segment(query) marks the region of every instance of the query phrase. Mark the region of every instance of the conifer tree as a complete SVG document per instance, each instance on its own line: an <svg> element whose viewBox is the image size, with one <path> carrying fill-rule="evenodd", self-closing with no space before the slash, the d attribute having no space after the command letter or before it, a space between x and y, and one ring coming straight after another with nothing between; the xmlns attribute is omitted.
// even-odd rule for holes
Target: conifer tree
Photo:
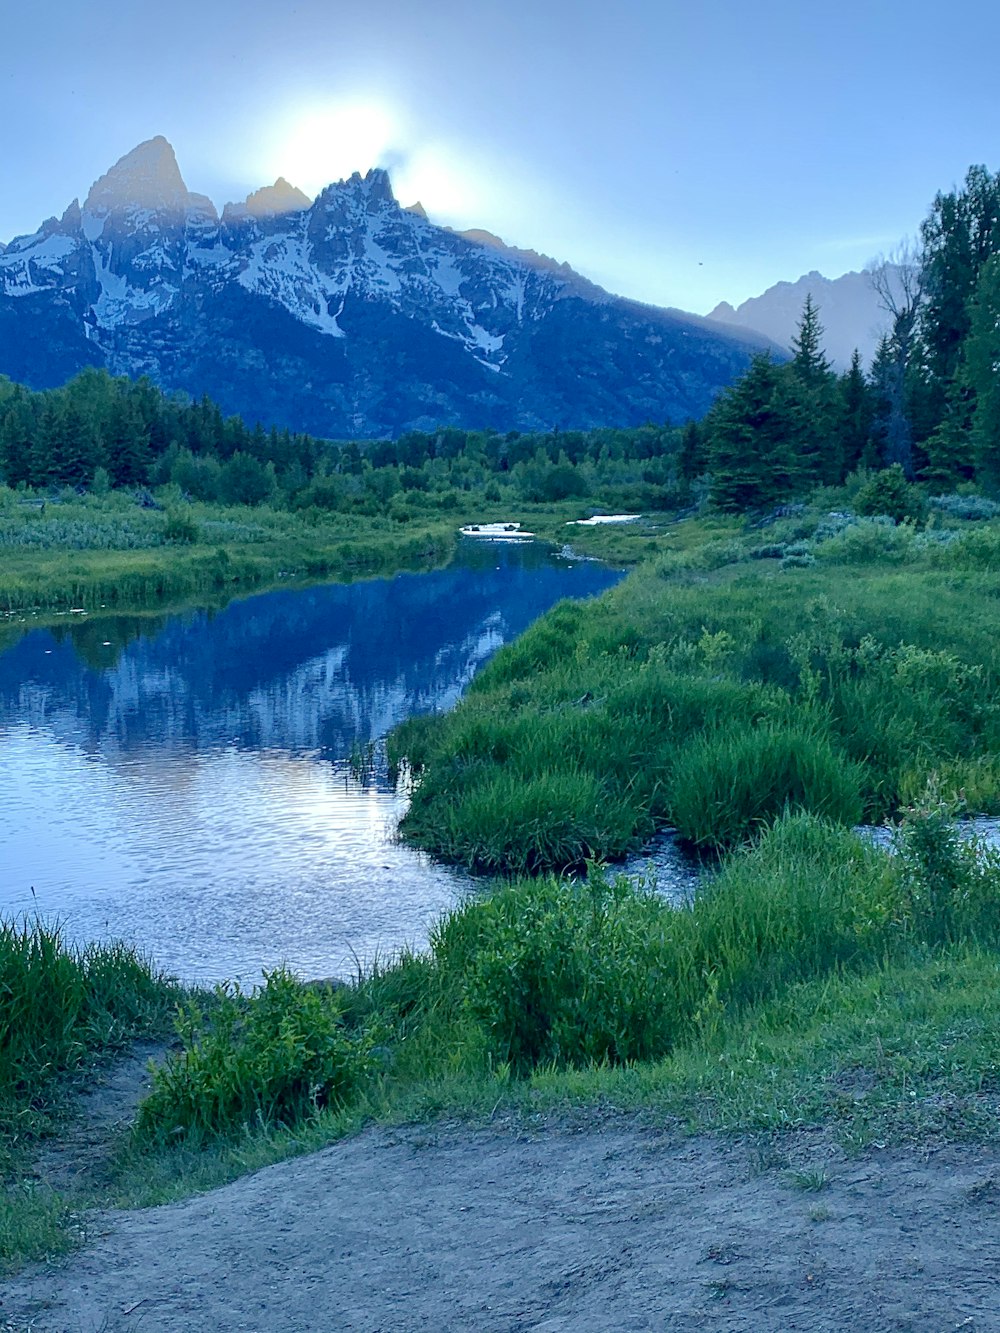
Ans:
<svg viewBox="0 0 1000 1333"><path fill-rule="evenodd" d="M839 415L840 454L842 477L862 467L870 440L873 414L872 394L862 368L860 352L855 348L849 369L841 377L839 383L840 408Z"/></svg>
<svg viewBox="0 0 1000 1333"><path fill-rule="evenodd" d="M822 346L823 330L819 320L819 311L812 299L811 294L807 294L796 334L791 343L793 354L791 365L803 382L815 388L826 382L830 374L830 366Z"/></svg>
<svg viewBox="0 0 1000 1333"><path fill-rule="evenodd" d="M972 438L976 478L992 490L1000 489L1000 252L982 266L970 310L970 329L964 344L961 378L973 395Z"/></svg>
<svg viewBox="0 0 1000 1333"><path fill-rule="evenodd" d="M781 369L774 364L767 353L759 353L754 357L748 370L740 380L717 399L706 422L708 450L712 474L711 500L718 508L731 513L762 507L788 497L794 487L795 463L787 398L783 392Z"/></svg>

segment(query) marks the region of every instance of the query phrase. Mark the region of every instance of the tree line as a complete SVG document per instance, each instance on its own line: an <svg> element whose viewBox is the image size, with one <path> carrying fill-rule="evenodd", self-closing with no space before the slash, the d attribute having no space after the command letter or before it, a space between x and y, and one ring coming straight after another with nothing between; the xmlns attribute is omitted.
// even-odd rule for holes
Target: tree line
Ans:
<svg viewBox="0 0 1000 1333"><path fill-rule="evenodd" d="M381 512L395 497L419 503L441 503L454 492L480 490L496 501L508 489L521 499L550 503L609 489L640 508L668 507L679 500L676 454L682 432L670 425L584 431L507 434L450 427L379 441L333 441L246 423L238 416L225 417L208 397L195 401L161 391L146 378L134 382L91 368L58 389L36 392L0 377L0 480L13 488L97 490L171 486L190 499L231 504L261 504L367 513Z"/></svg>

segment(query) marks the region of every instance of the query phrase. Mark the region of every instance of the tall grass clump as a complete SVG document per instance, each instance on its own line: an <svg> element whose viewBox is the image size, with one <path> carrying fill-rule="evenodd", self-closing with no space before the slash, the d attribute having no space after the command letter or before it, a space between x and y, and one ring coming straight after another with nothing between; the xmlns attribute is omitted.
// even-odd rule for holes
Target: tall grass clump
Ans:
<svg viewBox="0 0 1000 1333"><path fill-rule="evenodd" d="M856 766L835 750L829 739L814 728L765 722L753 728L731 725L695 736L673 757L667 783L667 808L681 838L697 846L719 850L733 848L785 811L808 811L848 826L859 822L861 815L861 774Z"/></svg>
<svg viewBox="0 0 1000 1333"><path fill-rule="evenodd" d="M481 873L534 873L551 868L561 870L582 867L587 860L598 856L622 856L636 844L635 821L627 802L608 790L607 785L592 774L570 767L560 771L546 771L527 777L503 767L483 768L481 780L468 782L460 800L430 807L421 804L406 817L409 841L434 851L438 856Z"/></svg>
<svg viewBox="0 0 1000 1333"><path fill-rule="evenodd" d="M155 1143L190 1137L205 1139L295 1123L325 1109L340 1109L350 1104L372 1070L372 1033L349 1031L344 1022L341 1001L334 990L304 985L288 972L280 968L266 975L265 984L248 998L229 986L219 987L209 1009L192 1000L181 1012L176 1027L183 1048L154 1071L152 1091L140 1106L135 1128L136 1140Z"/></svg>
<svg viewBox="0 0 1000 1333"><path fill-rule="evenodd" d="M916 937L930 945L950 944L962 940L995 947L1000 941L1000 851L980 839L959 821L960 803L941 798L933 782L921 803L907 811L894 836L897 869L905 904L905 915Z"/></svg>
<svg viewBox="0 0 1000 1333"><path fill-rule="evenodd" d="M119 1047L138 1034L162 1027L176 992L136 951L120 943L97 944L78 951L67 945L59 929L32 919L0 920L0 1139L29 1127L34 1113L43 1111L55 1077L82 1065L94 1053Z"/></svg>
<svg viewBox="0 0 1000 1333"><path fill-rule="evenodd" d="M639 889L623 879L608 879L596 871L586 882L545 877L516 883L462 906L444 919L432 933L432 955L446 985L456 989L462 1006L487 1034L494 1061L524 1073L541 1064L576 1065L605 1061L620 1062L652 1058L671 1046L684 1008L682 974L671 966L672 913L653 892Z"/></svg>

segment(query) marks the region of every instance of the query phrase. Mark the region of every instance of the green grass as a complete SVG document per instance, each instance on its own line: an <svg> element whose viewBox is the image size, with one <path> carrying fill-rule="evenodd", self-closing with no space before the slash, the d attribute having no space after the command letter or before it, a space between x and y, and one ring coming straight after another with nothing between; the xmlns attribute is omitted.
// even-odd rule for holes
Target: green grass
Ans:
<svg viewBox="0 0 1000 1333"><path fill-rule="evenodd" d="M1000 640L997 635L992 528L982 527L945 544L927 543L877 523L864 530L865 560L840 560L835 551L805 567L782 568L774 561L745 558L760 534L724 535L688 523L677 527L677 550L640 565L624 582L592 603L559 605L492 659L451 714L402 726L390 739L391 755L415 775L413 802L401 829L403 837L445 859L507 873L561 869L592 857L615 858L665 824L696 845L732 849L789 806L845 822L881 821L920 796L930 780L984 812L1000 811ZM820 536L817 554L836 544Z"/></svg>
<svg viewBox="0 0 1000 1333"><path fill-rule="evenodd" d="M282 580L357 576L442 562L453 550L457 523L437 515L403 526L386 517L315 516L261 508L185 505L183 513L141 509L128 495L115 493L105 498L87 497L46 504L44 513L34 506L0 505L0 608L11 614L35 608L96 607L142 608L193 597L215 596Z"/></svg>
<svg viewBox="0 0 1000 1333"><path fill-rule="evenodd" d="M65 1109L67 1081L81 1074L95 1059L121 1049L138 1036L166 1031L178 992L132 949L120 944L95 945L79 951L67 946L59 930L31 920L0 920L0 1269L57 1252L69 1243L78 1221L66 1202L44 1187L34 1185L26 1170L40 1142L58 1131Z"/></svg>
<svg viewBox="0 0 1000 1333"><path fill-rule="evenodd" d="M122 1046L137 1034L163 1026L175 992L138 953L121 944L94 945L80 951L68 947L59 930L35 920L0 920L0 1154L15 1136L25 1136L36 1115L44 1115L47 1094L57 1076L79 1067L93 1054Z"/></svg>
<svg viewBox="0 0 1000 1333"><path fill-rule="evenodd" d="M673 910L647 889L596 874L587 883L544 876L516 881L468 901L440 922L427 955L390 959L345 989L305 986L279 972L252 998L226 992L180 1014L180 1049L164 1066L130 1136L122 1140L105 1182L70 1202L40 1191L7 1189L0 1212L0 1243L8 1266L73 1242L84 1204L151 1204L210 1188L269 1162L317 1148L372 1122L405 1123L445 1116L471 1119L627 1113L688 1130L770 1134L818 1125L850 1148L876 1142L996 1140L1000 1076L1000 856L956 836L946 807L932 803L911 813L894 857L815 815L785 815L751 847L729 857L691 906Z"/></svg>
<svg viewBox="0 0 1000 1333"><path fill-rule="evenodd" d="M387 960L346 990L305 987L279 973L253 998L224 993L182 1013L179 1052L167 1063L95 1202L157 1202L212 1185L291 1153L307 1151L373 1121L396 1123L438 1116L563 1115L596 1105L698 1130L762 1132L821 1125L847 1145L926 1138L996 1140L1000 1086L1000 857L956 836L954 799L961 789L978 810L1000 807L1000 664L991 529L939 544L864 532L845 555L807 518L777 536L809 544L816 563L782 568L776 558L747 558L761 534L689 524L630 541L656 545L657 554L608 595L584 606L564 602L496 657L451 715L410 722L391 738L392 754L417 780L406 836L451 860L519 876L467 901L437 925L428 954ZM678 909L606 872L581 880L546 873L622 852L672 821L690 842L724 852L693 904ZM0 1228L10 1261L63 1242L76 1224L60 1200L7 1190ZM29 1068L25 1086L44 1110L50 1077L142 1021L140 1012L117 1028L105 1018L49 1068ZM897 855L866 845L844 825L894 810L907 816ZM58 993L75 994L77 972L50 949Z"/></svg>

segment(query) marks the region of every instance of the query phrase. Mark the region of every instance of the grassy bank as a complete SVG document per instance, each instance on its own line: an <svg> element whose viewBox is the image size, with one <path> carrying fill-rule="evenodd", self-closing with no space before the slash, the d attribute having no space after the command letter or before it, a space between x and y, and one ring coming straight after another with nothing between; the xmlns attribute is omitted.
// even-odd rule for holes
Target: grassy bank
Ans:
<svg viewBox="0 0 1000 1333"><path fill-rule="evenodd" d="M395 958L349 987L305 986L280 971L252 998L228 989L188 1000L177 1021L178 1044L103 1174L69 1201L43 1189L8 1188L0 1237L6 1263L67 1241L66 1217L91 1204L161 1202L330 1141L363 1125L450 1116L561 1116L589 1107L627 1111L694 1128L772 1134L789 1127L821 1126L847 1146L915 1138L995 1139L1000 1076L1000 858L955 830L960 795L971 810L1000 809L1000 704L995 609L1000 533L988 523L927 531L803 514L759 531L734 522L681 524L613 538L644 561L614 591L587 605L561 604L495 658L451 715L409 723L393 737L394 753L416 776L407 836L441 856L516 876L449 914L435 929L428 954ZM152 1021L167 993L140 964L135 986L149 1004L112 1012L77 1024L70 1045L24 1070L4 1125L9 1180L31 1154L66 1071ZM606 871L580 881L550 872L625 851L666 822L711 856L712 871L695 901L680 909ZM55 996L87 994L88 961L48 944ZM846 825L893 812L906 816L895 855L862 842ZM553 508L545 520L556 533L567 520ZM12 959L32 949L11 934ZM24 1140L19 1126L43 1117Z"/></svg>
<svg viewBox="0 0 1000 1333"><path fill-rule="evenodd" d="M391 739L392 754L415 774L413 802L401 829L407 839L441 857L489 872L520 873L579 866L589 858L619 857L666 824L706 851L731 849L790 806L846 823L882 820L919 796L933 779L946 797L961 794L973 810L1000 809L1000 649L995 632L995 581L1000 535L992 526L922 533L868 520L828 532L809 516L784 530L720 535L694 523L678 526L657 540L671 544L596 602L559 605L493 659L452 714L406 723Z"/></svg>
<svg viewBox="0 0 1000 1333"><path fill-rule="evenodd" d="M405 527L386 517L306 516L260 507L185 504L182 509L143 509L132 496L116 493L106 497L71 497L59 502L0 502L0 609L12 616L30 609L119 607L138 608L221 594L291 579L348 578L424 566L446 560L455 546L456 523L435 514Z"/></svg>
<svg viewBox="0 0 1000 1333"><path fill-rule="evenodd" d="M120 944L96 945L80 951L68 946L57 929L24 919L0 922L0 1266L57 1249L66 1243L67 1209L61 1200L31 1184L30 1163L37 1146L58 1130L71 1082L97 1060L123 1048L136 1037L169 1030L177 991L134 951Z"/></svg>
<svg viewBox="0 0 1000 1333"><path fill-rule="evenodd" d="M88 1206L154 1204L215 1185L290 1154L309 1151L371 1123L574 1115L591 1109L636 1113L681 1128L773 1134L788 1128L819 1127L848 1147L916 1139L995 1140L1000 1053L1000 855L961 837L947 808L933 804L909 813L894 856L813 815L783 815L755 844L732 855L686 908L671 908L646 887L595 873L587 883L545 876L512 882L458 908L438 923L427 955L395 958L349 987L306 985L279 971L251 998L227 989L186 1001L177 1018L178 1047L160 1070L130 1132L122 1133L102 1173L66 1198L43 1188L8 1187L0 1233L0 1260L8 1265L70 1243ZM164 993L134 969L149 1003L115 1018L114 1041L160 1014ZM60 1062L71 1065L108 1039L75 1044ZM106 1033L106 1003L93 1030Z"/></svg>
<svg viewBox="0 0 1000 1333"><path fill-rule="evenodd" d="M440 923L426 957L402 957L347 989L304 987L280 973L251 1001L230 995L212 1015L189 1009L180 1024L185 1047L164 1068L119 1159L117 1197L124 1202L155 1202L213 1184L290 1153L309 1150L375 1120L389 1123L448 1116L563 1115L588 1106L634 1112L693 1128L753 1132L822 1125L847 1146L933 1135L950 1139L995 1139L1000 1001L1000 861L995 853L960 840L946 812L938 807L912 812L895 857L813 816L785 816L752 847L733 856L689 908L673 909L642 887L596 876L589 883L543 878L515 882L453 912Z"/></svg>

